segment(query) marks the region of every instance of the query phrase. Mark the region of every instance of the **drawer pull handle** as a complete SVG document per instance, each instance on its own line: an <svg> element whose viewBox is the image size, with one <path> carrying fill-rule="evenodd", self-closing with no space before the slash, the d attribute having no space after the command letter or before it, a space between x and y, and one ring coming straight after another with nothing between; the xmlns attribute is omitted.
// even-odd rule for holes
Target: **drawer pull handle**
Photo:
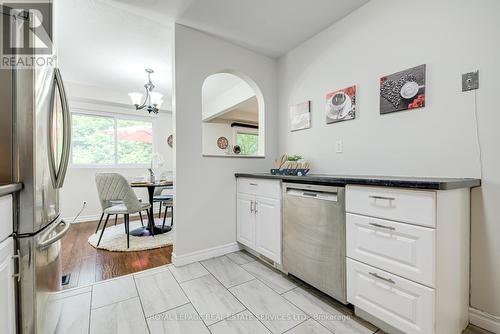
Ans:
<svg viewBox="0 0 500 334"><path fill-rule="evenodd" d="M18 261L18 273L15 273L11 276L14 278L19 282L21 281L20 266L21 266L20 261L21 257L20 256L20 251L18 248L16 251L16 254L12 256L12 260L13 259Z"/></svg>
<svg viewBox="0 0 500 334"><path fill-rule="evenodd" d="M378 199L381 200L385 200L394 201L397 199L393 197L389 197L379 196L372 195L368 197L376 200Z"/></svg>
<svg viewBox="0 0 500 334"><path fill-rule="evenodd" d="M395 281L391 280L393 279L387 278L382 277L376 273L370 272L369 273L370 275L376 278L387 282L393 284L395 284Z"/></svg>
<svg viewBox="0 0 500 334"><path fill-rule="evenodd" d="M371 225L375 227L381 228L389 230L395 230L395 227L387 226L375 223L369 223L369 225Z"/></svg>
<svg viewBox="0 0 500 334"><path fill-rule="evenodd" d="M248 183L252 186L258 186L258 184L254 183Z"/></svg>

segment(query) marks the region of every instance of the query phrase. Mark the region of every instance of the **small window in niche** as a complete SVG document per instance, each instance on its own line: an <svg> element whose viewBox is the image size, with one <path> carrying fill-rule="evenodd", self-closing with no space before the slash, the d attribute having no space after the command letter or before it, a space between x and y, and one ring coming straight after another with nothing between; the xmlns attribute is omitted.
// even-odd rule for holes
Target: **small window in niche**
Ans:
<svg viewBox="0 0 500 334"><path fill-rule="evenodd" d="M240 150L240 154L245 155L258 155L258 144L259 138L258 133L258 129L249 127L234 127L234 143L239 146Z"/></svg>

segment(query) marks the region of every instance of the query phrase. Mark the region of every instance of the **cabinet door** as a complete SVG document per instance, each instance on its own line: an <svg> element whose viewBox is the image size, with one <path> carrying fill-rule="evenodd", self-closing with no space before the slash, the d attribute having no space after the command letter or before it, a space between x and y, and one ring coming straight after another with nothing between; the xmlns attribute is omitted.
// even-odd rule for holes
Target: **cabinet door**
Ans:
<svg viewBox="0 0 500 334"><path fill-rule="evenodd" d="M256 251L281 265L281 200L262 197L257 197L255 209L256 213L256 236L255 240L256 246Z"/></svg>
<svg viewBox="0 0 500 334"><path fill-rule="evenodd" d="M12 334L16 333L15 318L15 287L13 273L14 275L14 265L13 261L14 249L13 238L11 237L0 243L0 322L2 325L2 333Z"/></svg>
<svg viewBox="0 0 500 334"><path fill-rule="evenodd" d="M253 249L255 248L255 216L253 207L254 207L255 196L241 193L237 193L237 241Z"/></svg>
<svg viewBox="0 0 500 334"><path fill-rule="evenodd" d="M13 232L13 208L12 195L8 195L6 196L0 197L0 241L5 239L10 236Z"/></svg>

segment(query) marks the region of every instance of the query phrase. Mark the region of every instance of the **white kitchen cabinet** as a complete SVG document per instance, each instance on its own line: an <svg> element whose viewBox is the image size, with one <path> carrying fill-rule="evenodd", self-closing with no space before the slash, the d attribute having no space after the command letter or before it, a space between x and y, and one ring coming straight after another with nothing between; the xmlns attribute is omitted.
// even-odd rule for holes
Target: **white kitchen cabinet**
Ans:
<svg viewBox="0 0 500 334"><path fill-rule="evenodd" d="M281 262L281 201L277 199L267 198L258 196L260 197L256 197L254 208L256 216L255 225L255 250L261 254L279 263Z"/></svg>
<svg viewBox="0 0 500 334"><path fill-rule="evenodd" d="M427 191L406 189L379 187L357 186L348 186L349 191L346 194L346 211L350 212L362 214L373 217L376 217L419 225L433 227L435 226L435 218L436 192L432 191Z"/></svg>
<svg viewBox="0 0 500 334"><path fill-rule="evenodd" d="M237 188L239 193L243 193L270 198L281 199L281 181L279 180L260 179L244 178L237 178Z"/></svg>
<svg viewBox="0 0 500 334"><path fill-rule="evenodd" d="M394 327L408 334L427 334L433 332L434 316L434 289L432 289L370 266L366 265L354 260L347 259L347 269L348 289L347 293L349 301L375 317L383 319Z"/></svg>
<svg viewBox="0 0 500 334"><path fill-rule="evenodd" d="M13 238L10 237L0 243L0 322L2 329L2 333L11 334L16 333L15 310L15 294L14 261L14 245Z"/></svg>
<svg viewBox="0 0 500 334"><path fill-rule="evenodd" d="M346 186L347 285L348 301L355 306L356 313L370 321L388 333L428 334L461 333L468 323L469 289L470 209L470 188L436 191L380 187Z"/></svg>
<svg viewBox="0 0 500 334"><path fill-rule="evenodd" d="M12 195L8 195L0 197L0 243L8 237L12 235L13 231L13 202Z"/></svg>
<svg viewBox="0 0 500 334"><path fill-rule="evenodd" d="M244 245L248 247L253 248L255 244L255 215L253 211L255 196L242 193L237 193L237 240Z"/></svg>
<svg viewBox="0 0 500 334"><path fill-rule="evenodd" d="M277 180L266 180L260 179L238 178L237 183L237 241L267 258L273 261L277 264L281 264L281 250L282 246L281 223L282 216L281 201L281 181Z"/></svg>
<svg viewBox="0 0 500 334"><path fill-rule="evenodd" d="M434 287L435 235L435 229L359 215L348 213L346 219L346 249L348 257L374 266L430 287Z"/></svg>

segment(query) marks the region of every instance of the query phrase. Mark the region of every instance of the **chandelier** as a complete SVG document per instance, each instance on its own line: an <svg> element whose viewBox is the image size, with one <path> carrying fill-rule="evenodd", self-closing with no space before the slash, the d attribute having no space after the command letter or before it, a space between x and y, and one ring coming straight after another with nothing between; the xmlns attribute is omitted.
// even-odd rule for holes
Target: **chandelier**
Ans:
<svg viewBox="0 0 500 334"><path fill-rule="evenodd" d="M132 92L128 94L132 101L136 109L136 110L140 110L145 109L150 113L158 114L158 113L163 102L163 94L157 92L153 92L154 87L155 87L151 80L151 74L155 72L151 69L145 69L148 76L148 80L144 86L147 93L143 101L143 94L136 92Z"/></svg>

